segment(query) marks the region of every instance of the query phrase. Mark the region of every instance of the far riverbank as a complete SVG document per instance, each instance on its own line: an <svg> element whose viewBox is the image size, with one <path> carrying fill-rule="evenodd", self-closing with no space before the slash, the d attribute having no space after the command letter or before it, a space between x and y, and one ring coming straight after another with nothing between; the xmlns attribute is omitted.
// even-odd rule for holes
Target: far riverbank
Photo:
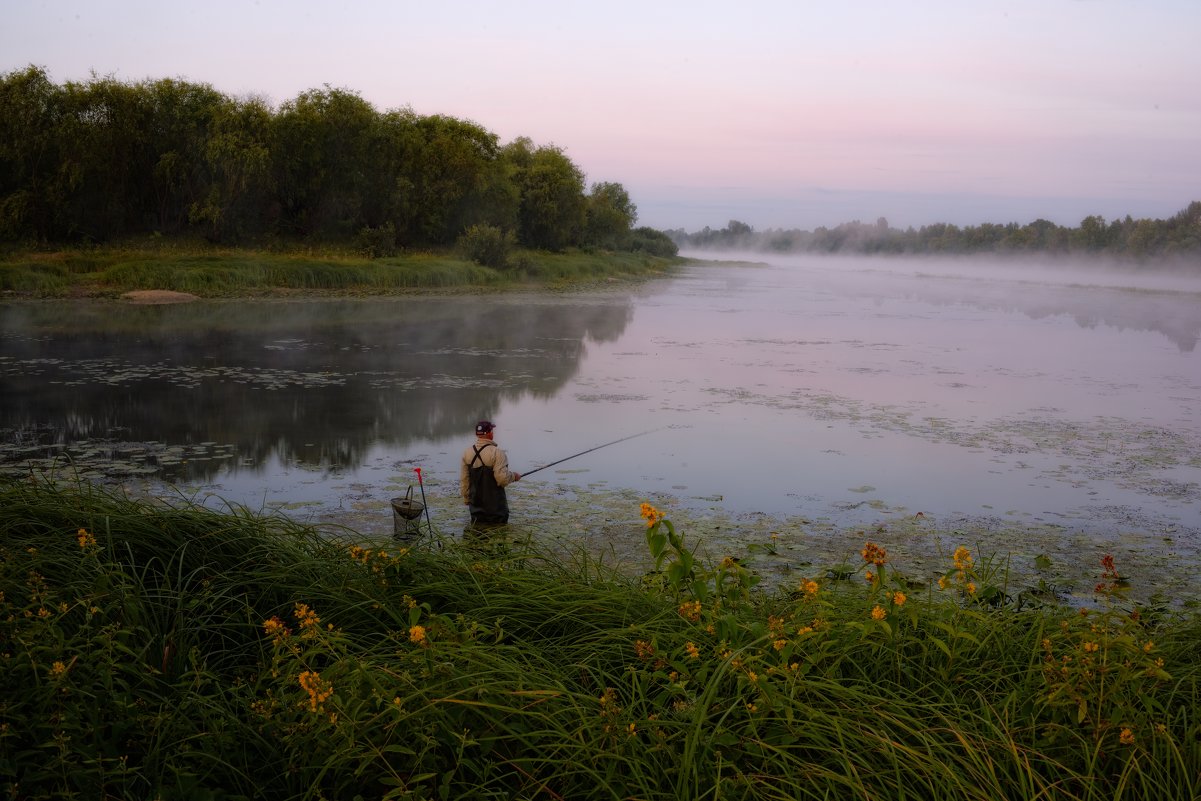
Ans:
<svg viewBox="0 0 1201 801"><path fill-rule="evenodd" d="M323 295L381 295L413 293L578 287L590 284L637 280L662 275L687 260L638 252L572 251L559 253L519 251L504 269L481 266L453 252L416 252L374 259L344 251L307 249L278 252L254 249L222 249L165 244L161 245L84 248L46 251L22 250L0 254L0 299L69 298L117 298L129 292L168 291L208 298L251 297L304 294Z"/></svg>

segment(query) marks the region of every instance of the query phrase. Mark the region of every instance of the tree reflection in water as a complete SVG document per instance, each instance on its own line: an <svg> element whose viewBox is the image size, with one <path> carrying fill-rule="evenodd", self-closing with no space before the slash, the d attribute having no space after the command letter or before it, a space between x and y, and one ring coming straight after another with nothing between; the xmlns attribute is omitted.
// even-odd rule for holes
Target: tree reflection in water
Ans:
<svg viewBox="0 0 1201 801"><path fill-rule="evenodd" d="M260 465L271 459L327 466L357 466L373 444L402 447L412 442L459 436L477 419L492 417L502 402L524 396L551 397L576 373L587 342L617 340L633 315L629 297L605 294L586 298L517 296L443 298L221 301L167 306L137 306L95 301L1 306L0 419L7 459L27 458L32 438L43 446L102 441L121 448L126 443L157 443L159 448L210 443L233 446L239 465ZM173 470L183 480L206 480L230 460L190 459Z"/></svg>

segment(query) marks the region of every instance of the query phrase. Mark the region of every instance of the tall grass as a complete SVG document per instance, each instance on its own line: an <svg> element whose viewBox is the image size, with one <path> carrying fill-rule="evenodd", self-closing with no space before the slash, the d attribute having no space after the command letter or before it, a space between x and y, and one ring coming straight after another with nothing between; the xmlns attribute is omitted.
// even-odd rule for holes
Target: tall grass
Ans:
<svg viewBox="0 0 1201 801"><path fill-rule="evenodd" d="M168 290L210 297L240 295L271 291L321 291L371 294L423 289L484 288L529 283L556 284L645 275L666 269L674 260L629 253L521 253L512 269L500 270L484 267L450 253L417 253L379 259L338 252L274 252L251 250L219 250L165 246L161 248L114 248L79 251L10 254L0 261L0 291L40 297L59 297L70 293L113 294L138 290Z"/></svg>
<svg viewBox="0 0 1201 801"><path fill-rule="evenodd" d="M941 588L914 588L890 572L883 548L865 545L863 566L803 580L794 592L767 595L735 560L703 565L658 510L649 509L648 544L658 570L640 578L613 573L583 552L566 558L502 539L467 543L440 537L404 549L359 541L353 531L312 529L279 517L147 503L93 487L30 482L0 486L0 778L11 797L228 798L871 799L1192 799L1201 791L1197 620L1126 607L1113 563L1103 567L1096 610L993 607L979 600L990 577L960 548Z"/></svg>
<svg viewBox="0 0 1201 801"><path fill-rule="evenodd" d="M100 284L127 289L167 289L205 296L239 294L251 290L271 289L344 291L353 290L374 291L466 285L485 285L498 282L495 272L469 263L434 257L373 260L349 257L339 259L273 254L185 257L167 261L140 259L119 262L97 274Z"/></svg>
<svg viewBox="0 0 1201 801"><path fill-rule="evenodd" d="M21 262L14 264L0 266L0 292L15 293L37 297L50 297L65 294L72 283L68 268L60 264L44 264Z"/></svg>

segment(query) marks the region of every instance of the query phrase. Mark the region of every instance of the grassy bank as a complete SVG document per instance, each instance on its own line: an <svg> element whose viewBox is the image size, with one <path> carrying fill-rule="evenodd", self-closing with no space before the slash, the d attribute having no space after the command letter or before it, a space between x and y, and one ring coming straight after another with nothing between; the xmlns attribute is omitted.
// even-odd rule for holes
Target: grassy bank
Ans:
<svg viewBox="0 0 1201 801"><path fill-rule="evenodd" d="M959 548L938 586L914 587L891 572L886 543L865 543L859 565L821 568L786 592L761 593L754 575L732 560L703 565L659 511L646 506L647 546L659 569L643 577L616 574L584 556L554 556L503 541L372 546L348 530L314 530L281 518L146 504L103 490L23 482L0 485L0 786L13 798L539 798L1192 799L1201 791L1201 635L1198 618L1134 609L1123 598L1128 578L1110 558L1097 567L1096 609L990 606L986 590L1000 580L979 567L985 560Z"/></svg>
<svg viewBox="0 0 1201 801"><path fill-rule="evenodd" d="M498 288L518 286L553 286L643 277L663 272L680 260L626 252L518 252L507 269L501 270L480 266L452 252L407 254L393 257L372 259L342 251L307 251L223 250L175 243L46 252L16 251L0 255L0 292L7 296L46 298L77 297L113 297L135 290L168 290L206 297L224 297L285 292L331 292L349 294L381 294L429 290Z"/></svg>

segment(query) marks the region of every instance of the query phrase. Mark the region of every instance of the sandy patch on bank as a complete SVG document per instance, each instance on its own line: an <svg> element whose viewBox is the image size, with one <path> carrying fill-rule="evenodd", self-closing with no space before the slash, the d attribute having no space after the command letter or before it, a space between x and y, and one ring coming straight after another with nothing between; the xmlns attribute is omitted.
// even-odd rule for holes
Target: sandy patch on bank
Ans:
<svg viewBox="0 0 1201 801"><path fill-rule="evenodd" d="M138 304L161 304L184 303L199 300L198 296L190 293L162 290L138 290L122 294L119 298Z"/></svg>

